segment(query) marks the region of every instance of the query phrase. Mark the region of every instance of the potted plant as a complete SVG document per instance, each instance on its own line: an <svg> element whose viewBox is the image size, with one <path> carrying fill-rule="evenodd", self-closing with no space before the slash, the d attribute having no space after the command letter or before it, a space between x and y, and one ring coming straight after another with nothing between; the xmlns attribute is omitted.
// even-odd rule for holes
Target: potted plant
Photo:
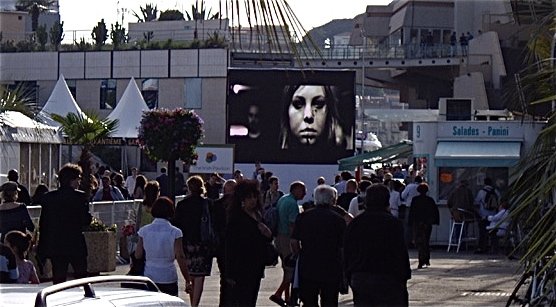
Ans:
<svg viewBox="0 0 556 307"><path fill-rule="evenodd" d="M87 258L87 271L94 274L101 272L106 272L115 271L116 267L116 232L117 228L116 225L108 226L104 224L99 218L93 218L92 222L83 233L86 241L88 255Z"/></svg>

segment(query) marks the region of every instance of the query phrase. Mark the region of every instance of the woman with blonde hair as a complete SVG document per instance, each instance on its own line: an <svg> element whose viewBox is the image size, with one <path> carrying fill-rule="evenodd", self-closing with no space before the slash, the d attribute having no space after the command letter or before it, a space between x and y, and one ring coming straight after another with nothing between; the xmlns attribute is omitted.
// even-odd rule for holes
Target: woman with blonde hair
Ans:
<svg viewBox="0 0 556 307"><path fill-rule="evenodd" d="M191 305L194 307L199 305L203 289L205 276L209 276L211 272L213 253L211 246L202 240L201 235L201 223L204 222L210 224L210 220L204 213L207 211L209 203L205 195L206 192L203 179L199 176L191 176L186 183L189 192L184 199L177 203L173 224L181 230L183 234L183 248L186 256L189 273L192 281L192 290L190 294Z"/></svg>

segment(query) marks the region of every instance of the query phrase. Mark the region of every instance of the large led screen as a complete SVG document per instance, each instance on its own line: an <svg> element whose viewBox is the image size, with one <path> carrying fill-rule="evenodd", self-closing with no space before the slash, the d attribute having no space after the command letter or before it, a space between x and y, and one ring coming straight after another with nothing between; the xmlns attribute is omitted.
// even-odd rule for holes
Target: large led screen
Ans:
<svg viewBox="0 0 556 307"><path fill-rule="evenodd" d="M228 75L227 119L228 123L227 144L235 144L235 157L237 163L251 163L257 161L265 163L316 164L336 164L338 159L353 155L354 141L355 102L354 91L355 73L351 71L335 70L329 71L271 70L258 70L230 69Z"/></svg>

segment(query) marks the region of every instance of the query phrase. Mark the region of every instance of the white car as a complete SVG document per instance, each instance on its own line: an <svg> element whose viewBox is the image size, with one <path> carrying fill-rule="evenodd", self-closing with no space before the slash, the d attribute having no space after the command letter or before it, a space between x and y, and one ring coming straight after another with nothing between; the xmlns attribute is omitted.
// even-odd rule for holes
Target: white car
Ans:
<svg viewBox="0 0 556 307"><path fill-rule="evenodd" d="M4 307L15 306L33 306L37 307L64 306L88 306L92 307L107 306L115 307L132 306L188 306L185 302L178 297L165 294L159 291L154 282L147 277L118 275L85 278L73 280L51 286L24 284L0 284L0 306Z"/></svg>

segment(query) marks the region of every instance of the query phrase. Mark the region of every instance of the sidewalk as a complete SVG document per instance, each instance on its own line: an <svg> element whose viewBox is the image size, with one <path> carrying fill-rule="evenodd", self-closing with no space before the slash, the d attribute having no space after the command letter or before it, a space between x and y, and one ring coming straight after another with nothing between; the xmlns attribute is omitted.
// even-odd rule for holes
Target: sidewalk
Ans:
<svg viewBox="0 0 556 307"><path fill-rule="evenodd" d="M412 270L412 278L408 282L410 306L501 306L505 303L519 277L518 271L519 262L515 260L509 260L502 255L477 255L470 251L451 252L447 254L445 247L439 247L431 252L431 267L425 269L417 270L416 250L410 250L410 257ZM278 285L281 279L281 271L279 266L265 269L266 278L262 280L257 306L277 306L268 299ZM206 278L200 306L217 306L219 293L219 271L214 261L212 275ZM340 295L340 306L353 306L351 290L348 295ZM128 265L118 265L116 271L107 274L125 274L128 270ZM183 281L180 277L180 297L189 303L189 298L185 295Z"/></svg>

